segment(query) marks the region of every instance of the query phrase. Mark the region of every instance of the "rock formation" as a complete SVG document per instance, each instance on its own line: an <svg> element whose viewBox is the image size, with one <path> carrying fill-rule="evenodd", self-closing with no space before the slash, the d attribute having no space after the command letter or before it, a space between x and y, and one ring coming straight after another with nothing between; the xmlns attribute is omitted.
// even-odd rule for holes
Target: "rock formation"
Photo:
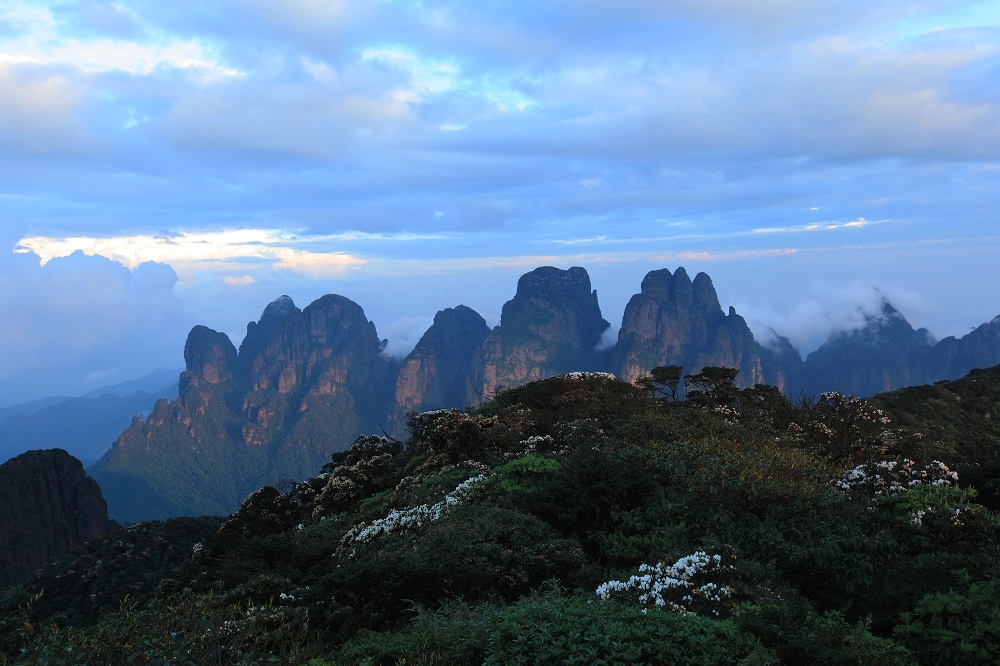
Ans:
<svg viewBox="0 0 1000 666"><path fill-rule="evenodd" d="M806 392L818 395L825 391L836 390L846 394L867 396L901 387L924 383L926 375L925 368L927 358L935 342L926 329L915 330L897 310L883 299L882 310L877 316L869 317L865 326L852 331L835 333L819 348L806 358L804 384Z"/></svg>
<svg viewBox="0 0 1000 666"><path fill-rule="evenodd" d="M116 520L131 521L188 514L226 514L235 509L250 492L283 479L305 478L330 459L331 453L346 448L357 435L373 431L385 423L391 400L391 386L399 365L380 354L384 346L360 306L343 297L330 294L300 311L286 295L267 306L258 322L249 323L246 337L238 353L227 336L199 325L190 332L185 349L186 371L181 375L178 400L158 402L147 420L137 418L92 470L101 483Z"/></svg>
<svg viewBox="0 0 1000 666"><path fill-rule="evenodd" d="M943 339L936 344L927 363L927 375L924 379L924 384L943 379L952 380L962 377L975 368L986 368L1000 365L1000 315L991 321L979 326L961 338L949 337Z"/></svg>
<svg viewBox="0 0 1000 666"><path fill-rule="evenodd" d="M31 576L46 562L62 556L79 544L106 533L109 525L107 505L96 482L85 474L82 464L62 449L28 451L0 465L0 589Z"/></svg>
<svg viewBox="0 0 1000 666"><path fill-rule="evenodd" d="M625 381L633 381L656 366L677 365L683 367L685 373L695 373L705 366L720 366L740 369L737 384L748 387L763 380L759 347L745 321L731 307L727 315L723 312L711 279L704 273L699 273L692 282L683 268L678 268L673 275L667 268L650 272L642 280L640 293L633 296L627 305L612 361L612 371Z"/></svg>
<svg viewBox="0 0 1000 666"><path fill-rule="evenodd" d="M571 371L610 371L631 382L658 366L679 364L688 375L708 366L736 367L741 387L767 381L792 396L834 390L863 396L914 384L961 376L974 367L1000 364L1000 317L960 339L949 338L936 345L925 330L915 330L889 303L861 329L834 334L804 362L788 341L776 334L761 347L734 308L724 313L710 277L700 272L692 282L684 269L650 271L625 310L616 348L601 350L602 336L608 329L585 269L542 267L521 276L514 297L504 305L500 324L491 331L481 316L463 305L443 310L403 363L384 355L384 344L359 305L339 295L324 296L301 311L286 295L268 305L257 322L251 322L238 352L226 335L198 325L188 336L177 400L157 402L148 418L136 418L91 472L101 484L114 519L130 521L186 515L231 513L248 494L267 484L310 476L336 452L347 448L358 434L404 434L406 412L477 405L500 389Z"/></svg>
<svg viewBox="0 0 1000 666"><path fill-rule="evenodd" d="M764 377L762 382L776 387L788 396L797 397L804 387L803 381L804 363L799 353L787 338L769 330L770 336L760 344L761 365Z"/></svg>
<svg viewBox="0 0 1000 666"><path fill-rule="evenodd" d="M482 387L476 383L476 372L482 357L482 344L491 331L482 316L466 306L461 305L437 312L430 328L426 331L410 354L406 358L396 381L395 404L403 412L459 407L479 403Z"/></svg>
<svg viewBox="0 0 1000 666"><path fill-rule="evenodd" d="M515 296L503 306L500 324L487 337L483 344L482 395L489 399L499 388L517 386L530 381L572 371L587 371L600 369L602 356L597 349L603 333L610 325L601 315L596 291L592 291L589 276L584 268L576 267L565 270L552 267L540 267L524 275L519 279Z"/></svg>

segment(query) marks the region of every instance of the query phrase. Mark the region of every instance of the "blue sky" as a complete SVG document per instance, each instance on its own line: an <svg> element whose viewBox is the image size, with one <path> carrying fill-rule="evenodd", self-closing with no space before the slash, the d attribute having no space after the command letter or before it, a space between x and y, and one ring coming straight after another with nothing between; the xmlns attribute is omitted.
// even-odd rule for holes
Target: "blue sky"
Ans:
<svg viewBox="0 0 1000 666"><path fill-rule="evenodd" d="M626 302L648 270L683 267L712 275L724 306L733 304L758 333L772 325L807 353L838 327L850 326L884 294L915 323L940 337L962 333L1000 313L997 260L1000 236L1000 5L994 0L622 0L430 2L386 0L0 1L0 358L0 405L56 393L77 393L180 363L184 337L195 322L225 331L239 344L247 323L281 293L303 306L323 293L340 293L360 303L395 353L406 353L439 309L465 303L495 323L520 274L540 265L587 267L607 319L618 325Z"/></svg>

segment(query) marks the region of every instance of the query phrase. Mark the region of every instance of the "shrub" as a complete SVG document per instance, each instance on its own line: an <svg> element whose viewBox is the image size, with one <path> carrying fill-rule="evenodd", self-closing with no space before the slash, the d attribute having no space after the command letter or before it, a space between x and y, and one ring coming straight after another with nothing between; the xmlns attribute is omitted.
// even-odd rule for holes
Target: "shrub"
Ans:
<svg viewBox="0 0 1000 666"><path fill-rule="evenodd" d="M527 598L499 611L489 632L485 665L602 664L736 664L746 652L734 625L700 616L651 611L615 602L598 603L584 597L551 597L539 595Z"/></svg>
<svg viewBox="0 0 1000 666"><path fill-rule="evenodd" d="M895 627L894 636L902 644L911 649L922 663L977 665L995 664L1000 662L1000 584L992 581L970 583L965 590L930 594L926 595L913 611L902 614L900 624Z"/></svg>

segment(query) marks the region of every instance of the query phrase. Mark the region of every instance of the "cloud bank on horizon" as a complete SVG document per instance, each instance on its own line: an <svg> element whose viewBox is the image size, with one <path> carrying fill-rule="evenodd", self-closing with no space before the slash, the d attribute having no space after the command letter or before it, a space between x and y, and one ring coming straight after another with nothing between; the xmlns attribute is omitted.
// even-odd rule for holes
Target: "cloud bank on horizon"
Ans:
<svg viewBox="0 0 1000 666"><path fill-rule="evenodd" d="M436 310L465 302L494 323L519 274L541 264L588 268L608 319L615 321L648 269L683 266L712 275L724 303L737 304L757 332L772 326L807 351L872 303L876 287L916 324L940 336L959 333L1000 313L995 293L1000 193L1000 6L993 0L840 0L749 2L742 0L595 0L489 3L398 0L143 2L135 0L0 0L0 279L6 316L0 330L0 384L0 405L49 393L82 391L98 378L125 379L179 360L186 326L201 322L240 340L242 327L276 296L288 292L301 306L324 293L339 292L359 302L399 354L413 344Z"/></svg>

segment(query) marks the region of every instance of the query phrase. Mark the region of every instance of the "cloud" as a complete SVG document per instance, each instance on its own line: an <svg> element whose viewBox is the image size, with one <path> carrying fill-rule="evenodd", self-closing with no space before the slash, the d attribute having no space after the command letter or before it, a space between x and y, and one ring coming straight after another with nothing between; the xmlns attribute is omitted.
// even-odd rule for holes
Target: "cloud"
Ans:
<svg viewBox="0 0 1000 666"><path fill-rule="evenodd" d="M79 153L92 145L85 128L75 115L86 91L71 79L61 74L19 67L5 61L0 52L0 96L4 100L0 107L0 144L8 153L33 155L59 153Z"/></svg>
<svg viewBox="0 0 1000 666"><path fill-rule="evenodd" d="M20 253L32 253L39 256L43 265L55 258L68 256L75 252L106 257L133 269L148 261L166 263L189 272L199 265L214 264L237 260L267 260L276 269L297 272L320 278L339 274L366 264L365 260L340 252L316 252L296 249L292 246L300 242L294 234L280 231L255 229L236 229L216 232L183 232L173 235L152 236L148 235L99 238L82 236L61 238L29 237L20 240L16 251Z"/></svg>
<svg viewBox="0 0 1000 666"><path fill-rule="evenodd" d="M393 320L379 329L379 335L389 341L383 353L391 357L399 359L405 358L413 349L421 337L433 323L433 316L404 316Z"/></svg>
<svg viewBox="0 0 1000 666"><path fill-rule="evenodd" d="M809 286L808 293L783 309L744 302L736 306L750 327L758 341L765 345L774 341L774 334L786 337L803 356L816 349L833 333L854 331L864 327L870 320L881 316L884 302L888 301L917 328L921 325L913 319L928 312L926 299L911 291L899 287L877 288L872 281L857 281L839 286L816 282Z"/></svg>
<svg viewBox="0 0 1000 666"><path fill-rule="evenodd" d="M0 289L0 305L5 323L0 332L0 404L10 404L48 395L88 391L92 382L102 378L110 382L131 379L160 367L182 366L180 354L192 318L173 291L177 277L172 269L162 264L144 263L131 270L102 257L88 257L79 252L41 264L31 255L0 255L0 283L17 285L17 289ZM118 367L125 373L113 374Z"/></svg>
<svg viewBox="0 0 1000 666"><path fill-rule="evenodd" d="M874 224L884 224L889 220L873 221L869 221L862 217L856 220L847 222L827 222L811 223L786 227L765 227L752 229L750 233L760 234L783 233L790 233L814 231L826 231L842 229L859 229L870 226Z"/></svg>

